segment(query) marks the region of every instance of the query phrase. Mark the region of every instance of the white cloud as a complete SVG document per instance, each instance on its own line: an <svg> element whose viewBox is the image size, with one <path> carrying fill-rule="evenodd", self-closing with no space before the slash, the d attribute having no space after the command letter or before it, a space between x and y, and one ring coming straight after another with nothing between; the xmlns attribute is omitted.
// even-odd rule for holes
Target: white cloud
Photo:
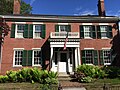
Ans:
<svg viewBox="0 0 120 90"><path fill-rule="evenodd" d="M30 2L30 6L31 5L37 0L31 0Z"/></svg>
<svg viewBox="0 0 120 90"><path fill-rule="evenodd" d="M106 11L106 15L109 16L120 16L120 10L116 11L118 12L114 11Z"/></svg>
<svg viewBox="0 0 120 90"><path fill-rule="evenodd" d="M82 15L94 15L95 14L95 10L83 10L85 11L81 10L78 12L74 13L75 16Z"/></svg>

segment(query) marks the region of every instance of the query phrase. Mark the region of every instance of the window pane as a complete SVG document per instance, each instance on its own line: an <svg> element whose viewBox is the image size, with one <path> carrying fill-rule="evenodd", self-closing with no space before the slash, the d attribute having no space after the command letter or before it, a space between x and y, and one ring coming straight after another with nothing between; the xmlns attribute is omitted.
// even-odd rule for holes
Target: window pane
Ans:
<svg viewBox="0 0 120 90"><path fill-rule="evenodd" d="M25 28L25 25L23 24L18 24L17 27L17 32L23 32Z"/></svg>
<svg viewBox="0 0 120 90"><path fill-rule="evenodd" d="M105 26L100 26L101 36L102 37L107 37L107 28L109 27Z"/></svg>
<svg viewBox="0 0 120 90"><path fill-rule="evenodd" d="M15 56L14 54L15 58L15 65L22 65L22 61L23 51L22 50L18 51L20 50L16 51L15 52Z"/></svg>
<svg viewBox="0 0 120 90"><path fill-rule="evenodd" d="M35 29L34 36L36 38L40 38L42 29L42 25L35 25Z"/></svg>
<svg viewBox="0 0 120 90"><path fill-rule="evenodd" d="M111 62L111 57L110 50L103 50L103 56L104 64L110 64Z"/></svg>
<svg viewBox="0 0 120 90"><path fill-rule="evenodd" d="M42 25L35 25L35 32L41 32L42 28Z"/></svg>
<svg viewBox="0 0 120 90"><path fill-rule="evenodd" d="M34 65L40 65L41 63L41 54L40 50L35 50L34 53Z"/></svg>
<svg viewBox="0 0 120 90"><path fill-rule="evenodd" d="M93 56L93 51L91 50L86 50L85 52L86 64L93 64L93 59L94 61Z"/></svg>
<svg viewBox="0 0 120 90"><path fill-rule="evenodd" d="M92 35L92 26L83 26L84 32L84 37L88 37L89 39Z"/></svg>

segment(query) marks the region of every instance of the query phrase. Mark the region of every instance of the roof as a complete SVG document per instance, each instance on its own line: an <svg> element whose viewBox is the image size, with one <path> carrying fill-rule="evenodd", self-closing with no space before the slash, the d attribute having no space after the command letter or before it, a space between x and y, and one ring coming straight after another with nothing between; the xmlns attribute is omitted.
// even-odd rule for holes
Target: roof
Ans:
<svg viewBox="0 0 120 90"><path fill-rule="evenodd" d="M30 14L28 15L0 15L0 18L3 18L7 21L16 21L17 23L17 21L21 22L25 21L32 22L30 21L37 22L115 22L119 21L119 18L115 16L104 16L104 17L96 15L90 15L80 16L76 16L62 15L42 15Z"/></svg>

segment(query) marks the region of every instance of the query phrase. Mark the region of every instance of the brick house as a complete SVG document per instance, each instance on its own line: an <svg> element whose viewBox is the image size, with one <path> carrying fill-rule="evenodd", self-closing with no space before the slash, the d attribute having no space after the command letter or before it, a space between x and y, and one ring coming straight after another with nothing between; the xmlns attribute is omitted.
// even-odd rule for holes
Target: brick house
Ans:
<svg viewBox="0 0 120 90"><path fill-rule="evenodd" d="M0 15L0 18L4 18L4 19L11 29L11 30L8 35L4 38L4 42L1 46L0 67L0 72L1 74L5 74L7 70L16 70L20 69L24 67L40 67L51 70L57 72L73 72L75 68L79 65L83 64L98 65L109 65L112 63L112 59L111 50L112 44L110 44L113 38L117 33L118 29L113 27L115 26L113 25L118 25L118 21L119 21L118 17L110 16L105 16L104 1L105 0L99 0L98 3L98 11L99 15L74 16L56 15L21 15L19 14L20 10L19 0L15 0L14 5L14 14L12 15ZM63 48L66 47L65 49Z"/></svg>

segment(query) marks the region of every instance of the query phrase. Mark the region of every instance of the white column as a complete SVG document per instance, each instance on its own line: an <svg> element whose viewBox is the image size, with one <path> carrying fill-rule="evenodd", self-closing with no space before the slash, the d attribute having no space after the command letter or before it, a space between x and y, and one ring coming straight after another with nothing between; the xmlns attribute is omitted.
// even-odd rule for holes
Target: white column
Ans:
<svg viewBox="0 0 120 90"><path fill-rule="evenodd" d="M78 46L77 50L78 48L78 65L81 65L80 53L80 50Z"/></svg>
<svg viewBox="0 0 120 90"><path fill-rule="evenodd" d="M77 54L77 48L75 48L75 67L79 66L78 65L78 60L77 56L78 52Z"/></svg>
<svg viewBox="0 0 120 90"><path fill-rule="evenodd" d="M50 60L50 67L53 72L53 59L52 61L53 57L53 47L51 47L51 51Z"/></svg>

